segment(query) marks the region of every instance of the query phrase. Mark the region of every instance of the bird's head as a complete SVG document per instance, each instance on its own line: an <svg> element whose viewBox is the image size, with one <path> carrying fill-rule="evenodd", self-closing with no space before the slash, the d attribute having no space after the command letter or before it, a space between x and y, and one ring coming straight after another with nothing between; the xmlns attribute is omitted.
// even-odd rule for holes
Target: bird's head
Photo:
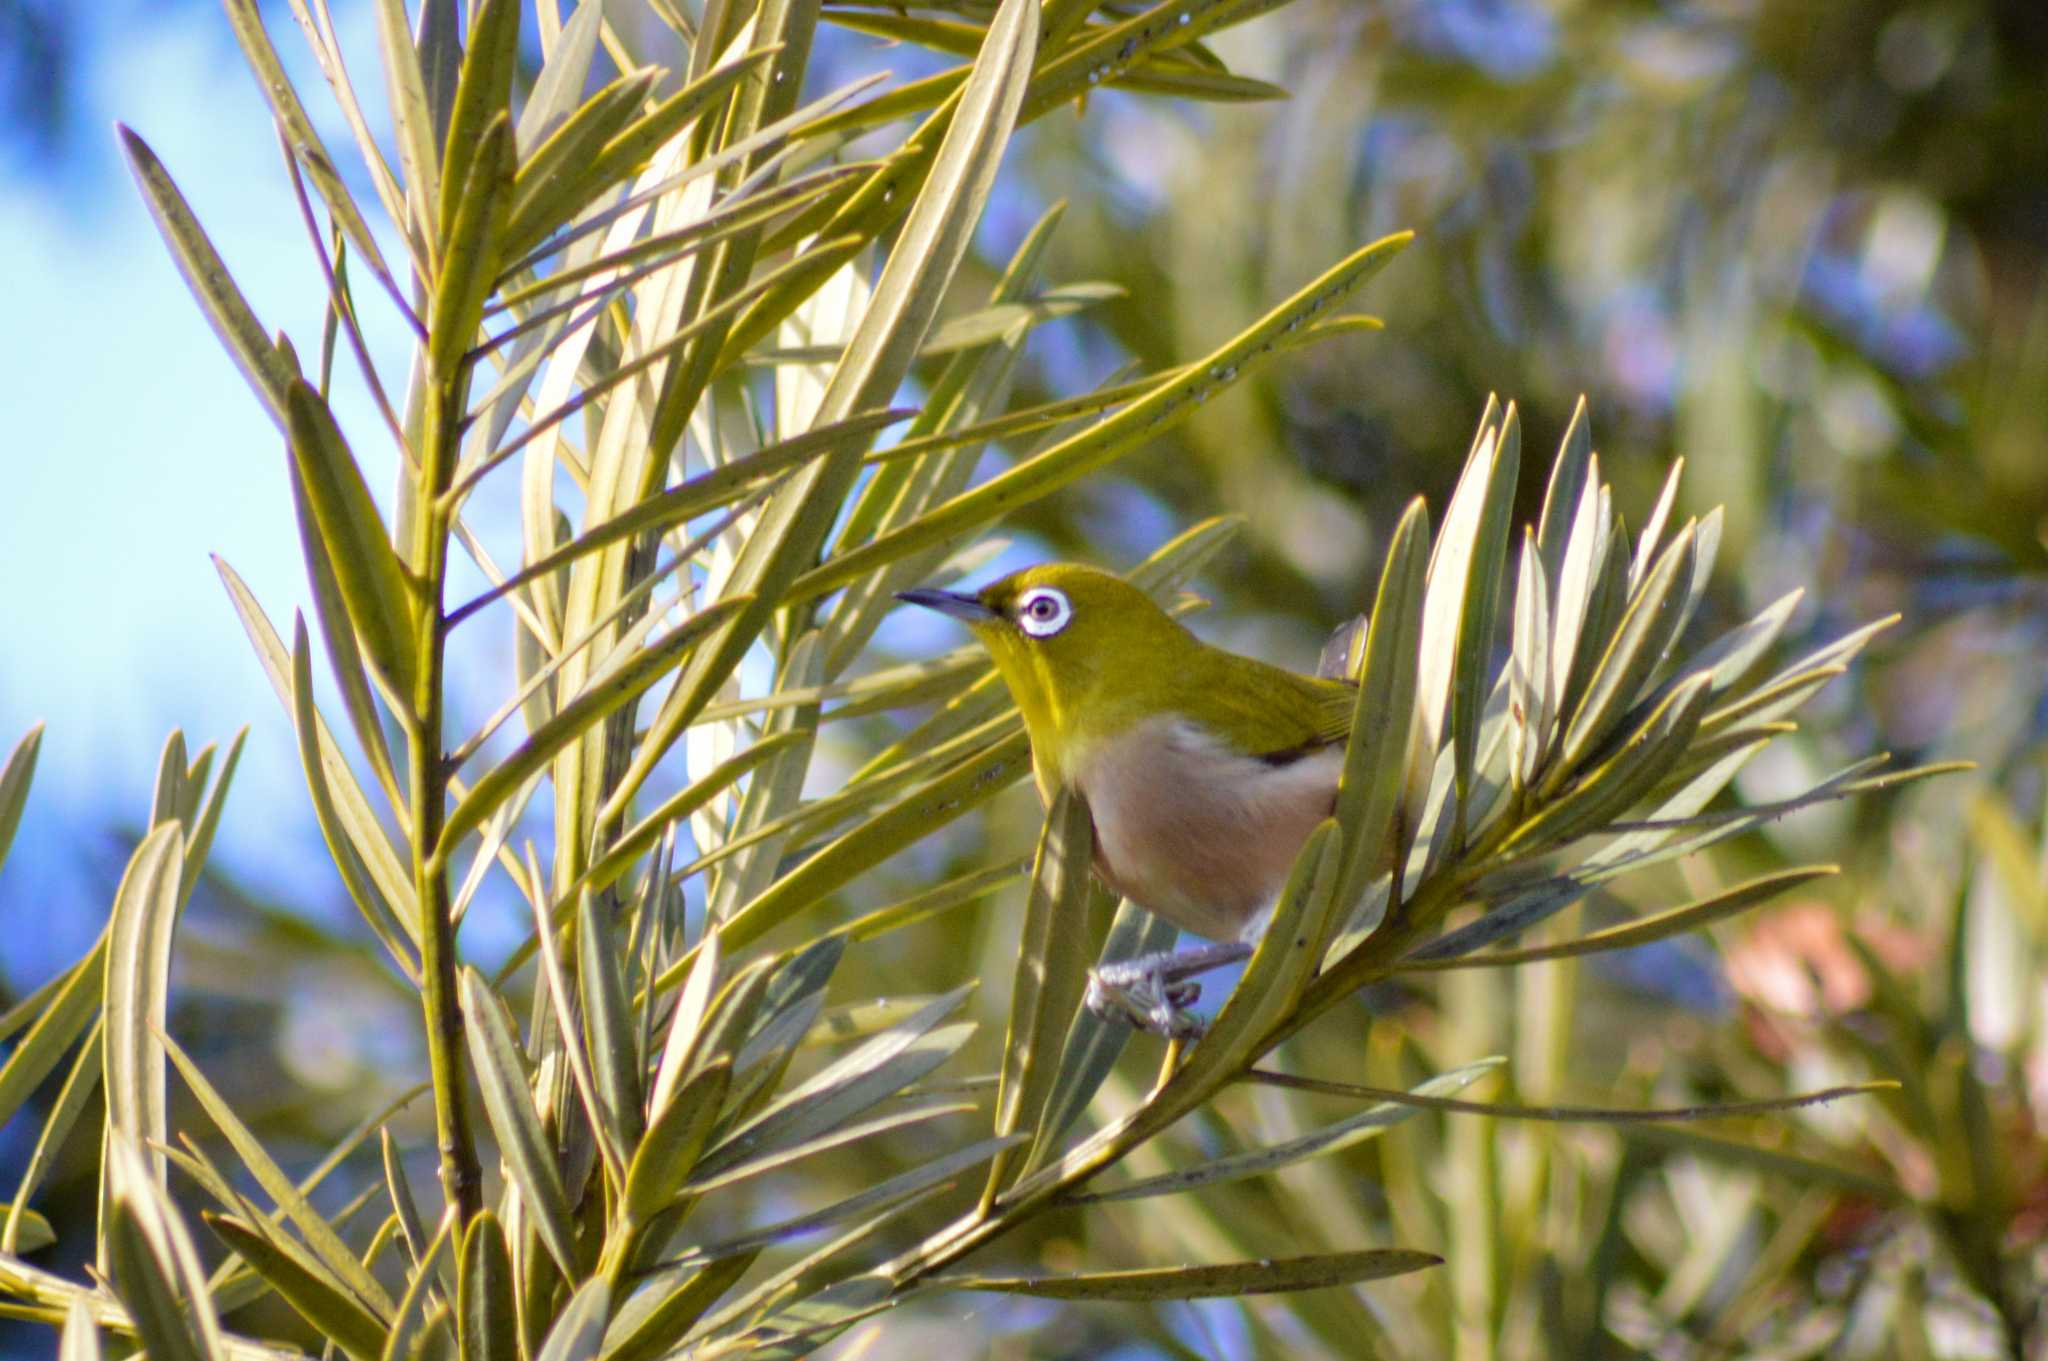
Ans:
<svg viewBox="0 0 2048 1361"><path fill-rule="evenodd" d="M1199 644L1142 590L1111 573L1076 564L1054 563L1023 569L972 593L925 589L900 592L899 599L952 616L966 624L989 652L1025 718L1038 761L1064 768L1076 746L1113 734L1157 711L1159 697L1171 692L1168 670Z"/></svg>

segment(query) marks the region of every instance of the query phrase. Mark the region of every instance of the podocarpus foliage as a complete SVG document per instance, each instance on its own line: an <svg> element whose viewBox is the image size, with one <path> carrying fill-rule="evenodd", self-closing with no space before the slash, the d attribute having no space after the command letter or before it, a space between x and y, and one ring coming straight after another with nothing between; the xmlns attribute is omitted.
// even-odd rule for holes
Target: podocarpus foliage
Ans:
<svg viewBox="0 0 2048 1361"><path fill-rule="evenodd" d="M387 259L248 0L226 11L272 107L331 307L314 363L255 317L163 164L123 129L136 179L199 303L284 438L316 615L280 630L227 563L220 575L297 733L313 807L348 896L421 1007L440 1194L417 1195L379 1119L294 1182L168 1030L169 959L240 754L167 745L150 820L94 951L8 1015L0 1119L71 1061L6 1226L0 1292L90 1356L109 1329L164 1357L277 1355L285 1344L229 1333L219 1320L269 1293L351 1358L801 1355L866 1316L948 1289L1133 1301L1294 1290L1403 1275L1439 1260L1404 1246L1068 1275L996 1274L966 1259L1025 1223L1099 1193L1094 1181L1230 1085L1304 1082L1260 1060L1363 985L1395 975L1612 950L1692 928L1824 869L1783 872L1624 926L1539 948L1491 950L1617 875L1674 858L1785 811L1714 806L1724 785L1869 638L1868 628L1789 665L1768 663L1791 599L1700 649L1682 645L1712 567L1717 520L1671 525L1672 490L1632 541L1599 474L1583 410L1564 437L1538 523L1513 534L1521 433L1515 410L1488 409L1439 533L1418 502L1393 534L1371 617L1348 657L1359 705L1335 815L1305 845L1268 935L1202 1041L1170 1049L1154 1089L1117 1112L1098 1100L1128 1037L1077 1008L1087 965L1162 945L1161 924L1093 889L1086 807L1056 799L1031 870L1008 1030L991 1102L937 1075L968 1037L959 990L816 1027L842 954L987 894L1014 872L991 864L848 922L829 911L842 887L1024 776L1029 756L1017 716L976 654L864 674L857 663L895 589L965 571L959 548L1001 517L1136 448L1264 361L1369 323L1333 313L1406 239L1367 244L1205 357L1047 406L1011 410L1006 388L1028 332L1101 294L1035 283L1057 212L1033 230L984 296L963 296L956 277L1010 137L1101 83L1190 98L1263 98L1271 89L1223 70L1202 40L1271 0L1169 0L1132 16L1059 0L917 18L786 0L648 9L682 64L656 69L595 1L527 18L514 0L376 5L397 165L382 156L322 6L292 5L404 255ZM62 1280L17 1258L43 1226L26 1206L96 1085L105 1090L98 1282ZM1483 1059L1402 1093L1320 1082L1374 1105L1294 1140L1117 1186L1118 1199L1221 1185L1359 1144L1422 1106L1514 1113L1450 1097L1499 1063ZM732 1228L757 1185L834 1150L968 1113L984 1133L795 1219ZM821 19L961 54L952 71L897 87L808 90L805 71ZM821 722L918 704L937 711L825 797L800 798ZM448 650L461 631L496 626L516 640L502 708L473 733L450 724ZM457 928L494 875L528 904L533 935L493 976L464 964ZM1167 599L1231 534L1228 519L1192 528L1130 574ZM517 482L520 561L500 569L464 516L488 480ZM312 1189L374 1132L384 1165L341 1217L315 1210ZM357 318L392 307L415 336L404 372L377 369ZM374 439L397 446L399 493L386 516L353 450ZM0 774L0 833L11 832L35 762L33 734ZM224 1144L168 1124L171 1068ZM1038 444L992 479L972 481L985 445L1034 434ZM1891 780L1868 761L1793 801L1833 799ZM373 418L345 433L329 399L359 380ZM204 1271L177 1183L227 1256ZM852 134L908 122L886 153L855 159ZM491 584L457 599L457 553ZM623 74L584 97L600 48ZM847 1046L822 1067L796 1060L822 1040ZM311 631L319 630L331 674L316 684Z"/></svg>

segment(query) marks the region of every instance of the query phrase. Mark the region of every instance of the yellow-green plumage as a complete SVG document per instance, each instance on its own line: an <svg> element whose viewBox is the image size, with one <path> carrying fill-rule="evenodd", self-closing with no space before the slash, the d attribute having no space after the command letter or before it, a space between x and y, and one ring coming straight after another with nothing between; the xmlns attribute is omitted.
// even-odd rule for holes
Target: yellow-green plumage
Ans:
<svg viewBox="0 0 2048 1361"><path fill-rule="evenodd" d="M1205 644L1137 588L1115 575L1085 566L1055 562L1026 569L991 584L975 595L997 615L972 627L989 651L1026 720L1042 785L1049 793L1090 749L1158 713L1178 713L1215 731L1246 756L1297 752L1346 739L1355 702L1351 688L1341 683L1300 674ZM1053 637L1031 638L1008 621L1020 596L1041 585L1060 589L1072 604L1073 620Z"/></svg>
<svg viewBox="0 0 2048 1361"><path fill-rule="evenodd" d="M1007 576L969 597L925 590L903 598L960 617L987 648L1026 720L1040 792L1049 801L1062 786L1082 792L1096 821L1097 871L1109 885L1184 928L1218 939L1238 939L1257 929L1308 832L1331 811L1354 702L1349 685L1296 673L1204 644L1138 589L1112 574L1072 564L1046 564Z"/></svg>

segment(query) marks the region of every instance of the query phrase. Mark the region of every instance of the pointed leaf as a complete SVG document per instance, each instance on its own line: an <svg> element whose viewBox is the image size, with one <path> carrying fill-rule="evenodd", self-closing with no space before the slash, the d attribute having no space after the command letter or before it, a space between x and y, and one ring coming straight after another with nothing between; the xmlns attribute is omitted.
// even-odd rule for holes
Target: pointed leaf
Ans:
<svg viewBox="0 0 2048 1361"><path fill-rule="evenodd" d="M537 1355L536 1361L593 1361L598 1354L611 1306L610 1286L603 1277L592 1277L579 1287L557 1317Z"/></svg>
<svg viewBox="0 0 2048 1361"><path fill-rule="evenodd" d="M147 144L124 125L115 125L132 172L174 260L215 333L281 430L286 424L286 390L297 377L291 365L280 356L264 326L258 321L180 192Z"/></svg>
<svg viewBox="0 0 2048 1361"><path fill-rule="evenodd" d="M1409 504L1390 541L1356 677L1358 688L1334 813L1342 835L1343 869L1336 892L1337 924L1355 907L1368 884L1401 850L1390 843L1409 758L1418 683L1430 521L1425 504L1418 497Z"/></svg>
<svg viewBox="0 0 2048 1361"><path fill-rule="evenodd" d="M329 562L333 565L346 609L366 657L391 693L407 701L412 696L416 642L413 636L414 605L411 588L362 474L323 398L302 380L294 378L285 390L286 421L294 473L301 481Z"/></svg>
<svg viewBox="0 0 2048 1361"><path fill-rule="evenodd" d="M461 984L465 1031L487 1114L508 1171L541 1240L566 1278L578 1277L571 1213L552 1149L545 1136L524 1073L518 1047L499 1001L474 969L465 969Z"/></svg>
<svg viewBox="0 0 2048 1361"><path fill-rule="evenodd" d="M118 889L108 928L104 993L104 1052L108 1126L133 1146L166 1144L166 1059L159 1037L167 1023L170 958L178 910L177 891L183 847L183 828L174 821L158 825L136 849ZM164 1185L162 1155L152 1153L147 1160L155 1170L157 1187Z"/></svg>
<svg viewBox="0 0 2048 1361"><path fill-rule="evenodd" d="M270 1237L237 1218L207 1213L202 1218L227 1247L243 1259L308 1323L357 1361L381 1361L386 1337L385 1328L357 1298L342 1289L286 1239Z"/></svg>
<svg viewBox="0 0 2048 1361"><path fill-rule="evenodd" d="M447 236L433 298L428 353L431 372L452 381L474 343L486 300L492 292L507 245L507 223L511 210L515 149L509 113L500 110L483 130L467 169L452 216L444 219ZM497 0L495 12L511 11L515 24L519 0ZM489 4L480 13L480 19L494 12Z"/></svg>
<svg viewBox="0 0 2048 1361"><path fill-rule="evenodd" d="M1087 928L1092 898L1097 896L1092 877L1094 848L1093 820L1083 796L1064 788L1056 794L1043 825L1025 911L993 1130L999 1137L1021 1131L1036 1138L1057 1070L1058 1049L1076 1016L1096 946L1094 933ZM991 1165L991 1191L998 1190L1011 1159L1000 1154Z"/></svg>
<svg viewBox="0 0 2048 1361"><path fill-rule="evenodd" d="M721 1258L675 1280L664 1275L657 1284L643 1288L622 1303L606 1335L604 1361L650 1361L670 1349L712 1304L748 1272L758 1255L758 1249Z"/></svg>
<svg viewBox="0 0 2048 1361"><path fill-rule="evenodd" d="M1128 1024L1098 1017L1084 1007L1074 1015L1065 1040L1058 1069L1024 1167L1026 1173L1037 1170L1056 1152L1061 1139L1107 1079L1133 1032ZM1099 957L1102 963L1134 958L1171 948L1178 929L1126 898L1120 903Z"/></svg>
<svg viewBox="0 0 2048 1361"><path fill-rule="evenodd" d="M335 1231L329 1220L318 1212L271 1157L194 1062L166 1035L158 1036L160 1044L211 1121L229 1143L255 1181L299 1231L328 1273L355 1294L381 1324L390 1318L394 1304L385 1290Z"/></svg>
<svg viewBox="0 0 2048 1361"><path fill-rule="evenodd" d="M127 1135L115 1129L106 1141L111 1216L105 1232L107 1264L114 1288L128 1310L137 1336L153 1361L223 1361L224 1347L218 1321L189 1233L161 1187L160 1179Z"/></svg>
<svg viewBox="0 0 2048 1361"><path fill-rule="evenodd" d="M30 728L10 753L4 766L0 766L0 866L4 863L24 809L33 777L44 726L38 722Z"/></svg>
<svg viewBox="0 0 2048 1361"><path fill-rule="evenodd" d="M1835 865L1802 867L1765 875L1658 914L1554 944L1488 954L1465 954L1412 959L1401 966L1401 971L1508 966L1543 960L1582 956L1607 951L1631 948L1694 930L1743 911L1793 887L1840 872Z"/></svg>
<svg viewBox="0 0 2048 1361"><path fill-rule="evenodd" d="M1140 1199L1260 1176L1306 1160L1332 1154L1375 1137L1417 1113L1419 1107L1388 1102L1283 1143L1205 1162L1192 1167L1146 1178L1106 1191L1092 1192L1070 1197L1076 1203ZM1422 1082L1414 1092L1429 1097L1452 1095L1505 1064L1505 1059L1493 1056Z"/></svg>
<svg viewBox="0 0 2048 1361"><path fill-rule="evenodd" d="M1211 1298L1294 1291L1348 1285L1406 1274L1444 1263L1442 1258L1430 1253L1397 1249L1363 1251L1191 1267L1172 1267L1052 1276L1011 1276L951 1275L938 1277L936 1283L952 1289L1024 1294L1055 1299L1134 1301L1143 1302Z"/></svg>
<svg viewBox="0 0 2048 1361"><path fill-rule="evenodd" d="M457 1335L460 1361L516 1361L520 1353L514 1294L515 1282L511 1260L501 1225L493 1213L486 1209L472 1219L464 1236L458 1280Z"/></svg>

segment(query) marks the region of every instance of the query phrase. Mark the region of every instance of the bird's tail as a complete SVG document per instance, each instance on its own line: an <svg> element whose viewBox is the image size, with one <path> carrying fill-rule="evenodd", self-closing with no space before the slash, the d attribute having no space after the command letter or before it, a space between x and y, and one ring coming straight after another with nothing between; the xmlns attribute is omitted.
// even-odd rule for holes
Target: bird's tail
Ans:
<svg viewBox="0 0 2048 1361"><path fill-rule="evenodd" d="M1324 645L1315 674L1319 677L1349 682L1356 679L1367 634L1367 616L1362 614L1336 627Z"/></svg>

